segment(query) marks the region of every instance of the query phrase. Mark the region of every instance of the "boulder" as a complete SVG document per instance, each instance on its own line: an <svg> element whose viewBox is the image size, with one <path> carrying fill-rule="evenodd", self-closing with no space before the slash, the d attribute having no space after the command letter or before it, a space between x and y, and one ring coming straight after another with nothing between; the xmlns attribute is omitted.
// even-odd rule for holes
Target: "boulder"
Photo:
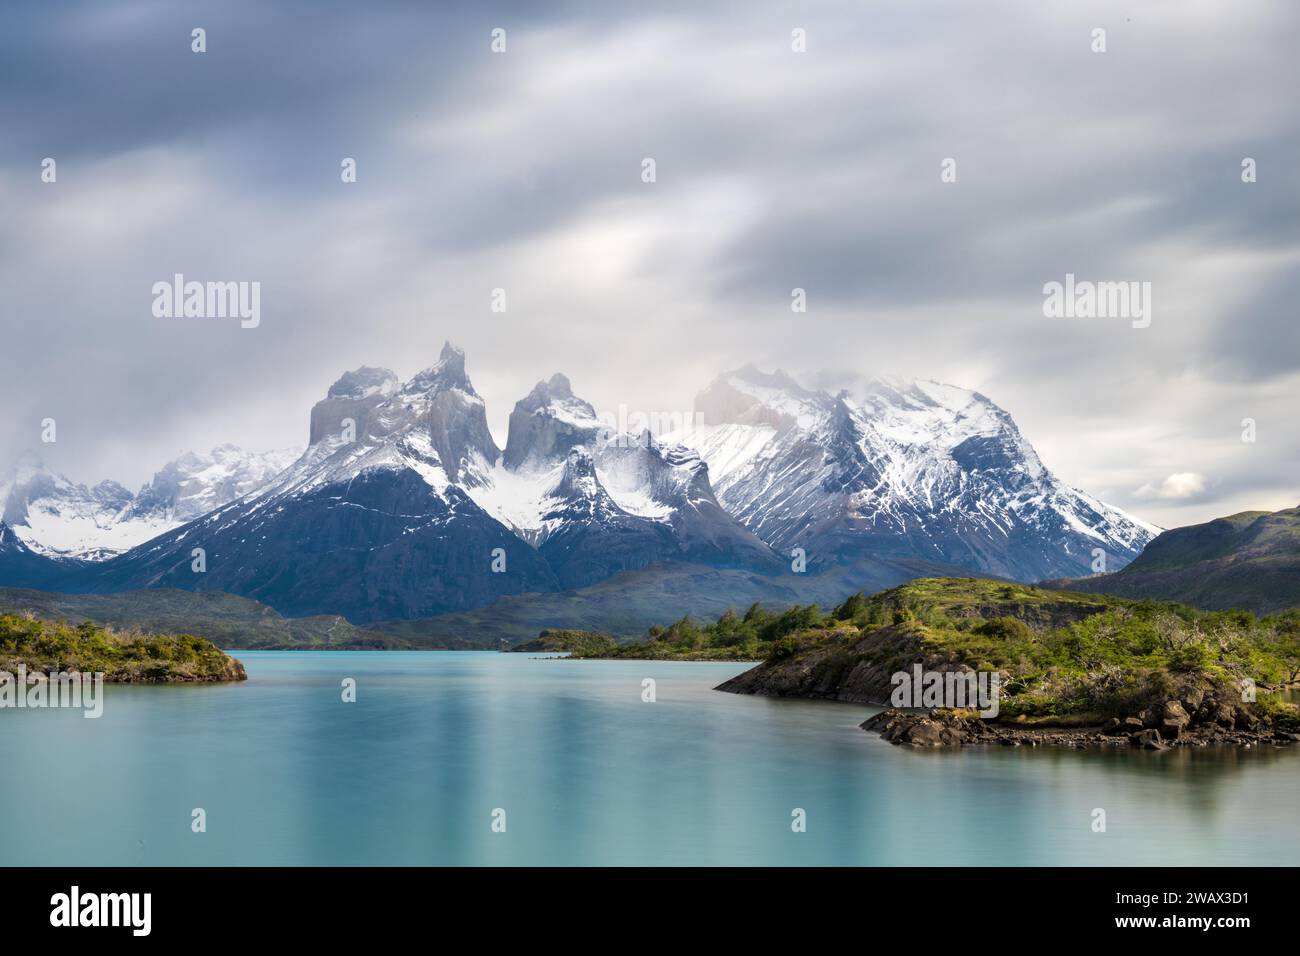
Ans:
<svg viewBox="0 0 1300 956"><path fill-rule="evenodd" d="M894 710L887 710L870 718L860 725L863 730L879 732L882 738L893 744L906 744L919 748L960 747L970 736L978 736L983 730L977 718L972 721L947 711L939 711L930 715Z"/></svg>
<svg viewBox="0 0 1300 956"><path fill-rule="evenodd" d="M1201 706L1206 696L1204 690L1198 687L1192 686L1188 686L1179 691L1179 700L1186 712L1190 715L1196 713Z"/></svg>
<svg viewBox="0 0 1300 956"><path fill-rule="evenodd" d="M1259 721L1250 711L1243 707L1237 706L1234 710L1234 718L1233 725L1235 729L1253 731L1257 729L1259 725Z"/></svg>
<svg viewBox="0 0 1300 956"><path fill-rule="evenodd" d="M1235 715L1235 707L1231 704L1207 697L1196 714L1196 722L1200 724L1213 724L1226 729L1231 729L1234 723Z"/></svg>
<svg viewBox="0 0 1300 956"><path fill-rule="evenodd" d="M1144 723L1142 719L1132 716L1123 718L1110 718L1101 726L1102 734L1109 736L1127 736L1138 732L1143 729Z"/></svg>
<svg viewBox="0 0 1300 956"><path fill-rule="evenodd" d="M1176 700L1170 700L1165 702L1162 712L1159 728L1161 736L1167 739L1177 739L1191 722L1191 718L1180 702Z"/></svg>
<svg viewBox="0 0 1300 956"><path fill-rule="evenodd" d="M1160 744L1160 735L1158 730L1152 728L1150 729L1145 729L1131 735L1129 739L1132 746L1137 747L1143 747L1152 742Z"/></svg>
<svg viewBox="0 0 1300 956"><path fill-rule="evenodd" d="M931 720L924 720L913 724L909 730L899 738L901 742L905 742L915 747L940 747L945 745L944 736L944 728L936 722Z"/></svg>

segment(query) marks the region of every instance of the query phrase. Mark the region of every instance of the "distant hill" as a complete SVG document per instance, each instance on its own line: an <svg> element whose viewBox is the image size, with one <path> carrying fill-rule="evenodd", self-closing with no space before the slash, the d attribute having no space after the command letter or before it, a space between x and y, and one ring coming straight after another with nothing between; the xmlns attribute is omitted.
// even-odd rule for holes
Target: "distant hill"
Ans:
<svg viewBox="0 0 1300 956"><path fill-rule="evenodd" d="M849 565L840 565L822 573L770 575L735 569L719 569L680 562L656 565L633 572L622 572L594 585L570 591L505 596L486 607L420 619L388 621L367 625L372 629L420 647L453 647L467 640L483 648L503 648L533 640L544 629L563 629L605 633L626 641L641 640L652 626L665 624L686 615L703 620L718 618L729 609L742 611L756 602L770 609L783 609L795 604L815 603L823 607L834 606L856 591L875 592L918 577L952 573L954 567L926 561L864 559Z"/></svg>
<svg viewBox="0 0 1300 956"><path fill-rule="evenodd" d="M1045 582L1045 587L1137 598L1169 600L1208 610L1242 609L1265 615L1300 606L1300 507L1272 513L1261 511L1244 512L1197 525L1166 531L1153 540L1131 564L1112 574Z"/></svg>
<svg viewBox="0 0 1300 956"><path fill-rule="evenodd" d="M41 618L75 625L87 620L101 626L152 633L177 633L197 635L224 649L405 649L417 646L399 638L360 628L335 615L287 619L270 607L253 600L217 592L193 592L163 588L142 590L110 595L64 594L17 588L0 588L0 613L22 614L27 611Z"/></svg>
<svg viewBox="0 0 1300 956"><path fill-rule="evenodd" d="M0 613L30 612L44 618L151 632L197 634L226 649L340 650L363 649L423 650L496 650L531 641L548 628L606 633L627 641L644 638L649 628L690 615L703 619L716 618L729 609L743 610L756 602L773 609L810 601L831 607L858 590L876 591L915 577L947 571L947 567L928 562L863 562L819 574L768 575L734 569L719 569L678 562L619 574L598 584L571 591L508 596L485 608L428 618L356 625L339 615L287 617L260 601L216 591L195 592L171 588L148 588L112 594L67 594L27 588L0 588ZM41 563L52 560L39 555L30 555Z"/></svg>

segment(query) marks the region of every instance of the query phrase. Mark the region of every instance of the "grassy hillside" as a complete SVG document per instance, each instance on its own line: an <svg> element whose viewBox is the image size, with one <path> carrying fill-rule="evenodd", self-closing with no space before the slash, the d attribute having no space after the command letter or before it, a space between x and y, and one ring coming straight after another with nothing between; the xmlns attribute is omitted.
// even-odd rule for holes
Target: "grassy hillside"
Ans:
<svg viewBox="0 0 1300 956"><path fill-rule="evenodd" d="M26 615L0 614L0 670L15 674L21 664L28 672L77 671L84 673L103 673L107 682L144 683L197 682L244 680L246 676L242 664L226 655L208 640L189 634L173 635L115 631L86 621L76 626Z"/></svg>
<svg viewBox="0 0 1300 956"><path fill-rule="evenodd" d="M1087 578L1047 582L1045 586L1130 597L1176 601L1200 608L1214 610L1241 609L1264 615L1300 606L1300 508L1275 512L1245 512L1202 524L1166 531L1151 542L1139 557L1117 573Z"/></svg>
<svg viewBox="0 0 1300 956"><path fill-rule="evenodd" d="M762 660L786 653L806 643L843 639L894 621L894 617L911 620L921 613L964 621L1010 613L1039 625L1074 620L1106 609L1110 600L1102 596L1074 595L983 579L934 578L917 580L869 598L859 592L824 613L816 604L796 605L777 612L755 603L740 615L730 608L713 622L700 622L687 615L666 627L652 626L643 640L580 656L646 659L721 659Z"/></svg>

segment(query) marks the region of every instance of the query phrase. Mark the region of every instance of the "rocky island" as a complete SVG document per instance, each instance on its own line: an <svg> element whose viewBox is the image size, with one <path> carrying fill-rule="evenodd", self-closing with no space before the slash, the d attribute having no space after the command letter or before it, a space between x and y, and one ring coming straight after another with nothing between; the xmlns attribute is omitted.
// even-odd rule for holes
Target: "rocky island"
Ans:
<svg viewBox="0 0 1300 956"><path fill-rule="evenodd" d="M1300 678L1300 615L1295 610L1262 619L1246 612L1203 612L1175 604L1051 590L990 580L945 578L918 580L868 598L857 595L822 620L773 641L762 664L720 685L719 690L757 695L840 700L890 707L861 725L894 743L927 748L979 744L1079 747L1125 745L1157 750L1173 746L1288 744L1300 740L1300 713L1285 693ZM999 698L982 719L971 706L953 707L936 691L936 707L897 707L898 676L914 671L946 676L949 686L981 673L995 675Z"/></svg>
<svg viewBox="0 0 1300 956"><path fill-rule="evenodd" d="M619 647L614 637L602 633L571 629L562 629L554 628L542 630L536 639L507 648L510 652L533 653L566 653L574 657L590 657L611 656Z"/></svg>
<svg viewBox="0 0 1300 956"><path fill-rule="evenodd" d="M89 622L71 625L26 614L0 614L0 672L11 674L24 670L31 678L43 672L103 673L105 683L184 683L241 681L247 678L243 665L203 638L187 634L173 635L118 631Z"/></svg>

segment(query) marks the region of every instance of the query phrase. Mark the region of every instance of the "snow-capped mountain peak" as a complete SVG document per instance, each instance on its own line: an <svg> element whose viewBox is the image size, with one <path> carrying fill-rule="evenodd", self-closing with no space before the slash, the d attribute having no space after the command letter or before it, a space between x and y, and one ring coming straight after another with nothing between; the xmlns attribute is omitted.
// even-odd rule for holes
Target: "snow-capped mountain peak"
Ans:
<svg viewBox="0 0 1300 956"><path fill-rule="evenodd" d="M466 370L464 351L447 341L442 348L437 363L416 374L401 389L402 395L415 396L425 393L458 389L477 398L477 394L474 390Z"/></svg>
<svg viewBox="0 0 1300 956"><path fill-rule="evenodd" d="M824 393L807 390L781 369L771 373L764 372L750 364L721 376L697 398L696 410L704 415L707 424L721 424L768 425L778 428L793 426L810 429L824 413L831 398Z"/></svg>
<svg viewBox="0 0 1300 956"><path fill-rule="evenodd" d="M346 372L327 390L326 397L313 407L310 418L309 445L314 446L332 437L342 440L346 434L364 434L368 424L369 413L396 393L400 386L397 376L388 369L363 366L358 369Z"/></svg>
<svg viewBox="0 0 1300 956"><path fill-rule="evenodd" d="M134 495L117 481L105 480L89 488L47 470L35 456L24 456L0 485L3 519L14 535L35 553L97 561L115 555L266 485L297 456L297 450L287 449L255 454L226 443L203 455L187 451L163 467Z"/></svg>
<svg viewBox="0 0 1300 956"><path fill-rule="evenodd" d="M648 430L638 435L619 433L599 418L591 404L574 394L569 378L558 373L539 383L511 411L506 449L485 482L466 490L482 508L543 552L567 580L584 579L596 567L609 567L613 559L643 563L675 557L767 568L777 564L774 554L718 506L709 483L708 468L693 449L658 442ZM615 541L623 548L636 539L646 550L640 559L628 555L599 559L590 553Z"/></svg>
<svg viewBox="0 0 1300 956"><path fill-rule="evenodd" d="M848 560L864 553L914 556L962 564L980 572L1022 579L1047 578L1061 571L1088 572L1094 546L1106 552L1113 568L1132 559L1158 529L1062 484L1045 466L1008 413L977 391L932 381L874 380L860 397L806 389L784 372L765 373L749 366L720 377L696 399L698 425L667 438L697 447L709 466L720 502L749 528L781 552L801 546L820 563Z"/></svg>
<svg viewBox="0 0 1300 956"><path fill-rule="evenodd" d="M672 506L654 499L646 472L629 466L636 456L656 446L648 432L641 440L629 435L617 435L600 421L592 405L574 394L568 377L558 373L539 383L512 409L506 448L487 481L470 491L475 501L529 542L539 546L555 529L555 499L569 499L578 494L591 501L607 502L628 515L655 520L666 520ZM598 507L588 518L601 512Z"/></svg>
<svg viewBox="0 0 1300 956"><path fill-rule="evenodd" d="M389 369L377 367L362 366L355 370L346 372L327 390L327 398L356 400L379 396L387 397L397 390L399 384L396 375Z"/></svg>
<svg viewBox="0 0 1300 956"><path fill-rule="evenodd" d="M593 406L573 394L570 381L563 374L555 373L550 379L538 382L526 397L517 402L510 416L507 442L503 457L505 468L512 471L548 469L567 456L571 448L596 444L604 431Z"/></svg>
<svg viewBox="0 0 1300 956"><path fill-rule="evenodd" d="M471 487L481 483L500 454L487 427L485 405L469 379L462 350L446 342L436 363L402 383L388 370L364 367L344 373L311 410L310 445L303 457L277 481L273 490L279 494L295 489L302 491L349 479L369 470L408 470L421 477L435 494L442 495L450 485L459 482Z"/></svg>

